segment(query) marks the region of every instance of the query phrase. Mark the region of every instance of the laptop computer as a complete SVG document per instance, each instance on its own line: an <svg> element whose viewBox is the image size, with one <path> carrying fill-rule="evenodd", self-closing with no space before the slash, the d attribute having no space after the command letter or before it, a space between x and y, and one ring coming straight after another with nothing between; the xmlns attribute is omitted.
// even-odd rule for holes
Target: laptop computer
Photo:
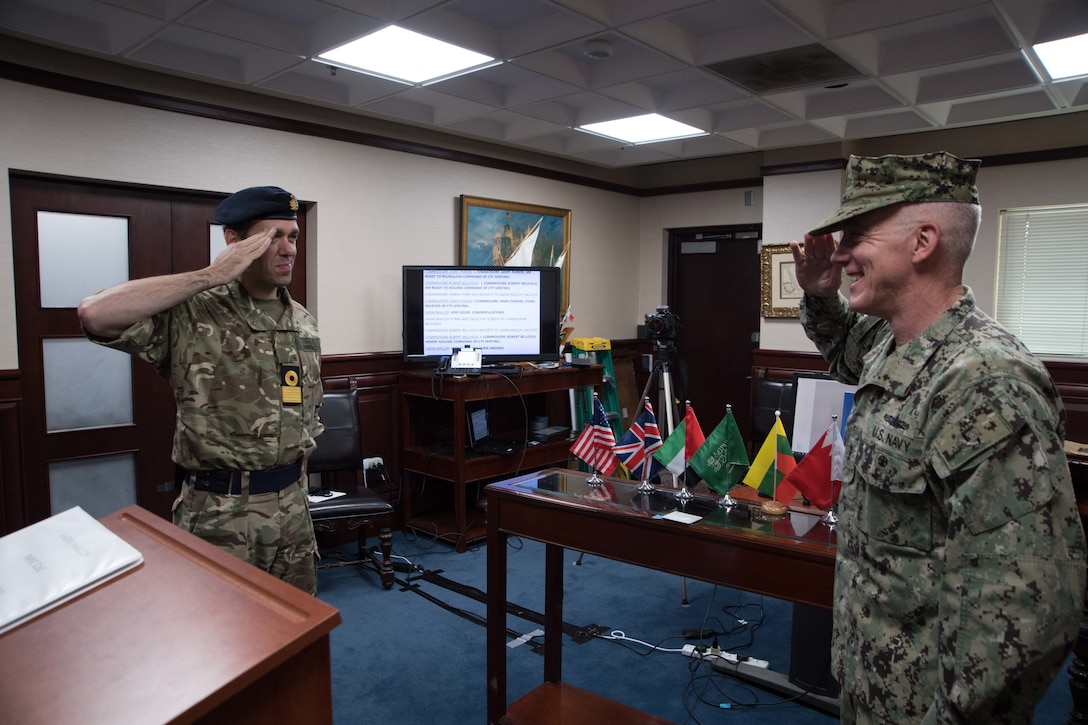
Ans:
<svg viewBox="0 0 1088 725"><path fill-rule="evenodd" d="M467 418L467 446L473 452L480 455L507 455L515 452L520 449L520 445L515 442L494 438L490 431L488 410L485 404L468 408L466 412Z"/></svg>

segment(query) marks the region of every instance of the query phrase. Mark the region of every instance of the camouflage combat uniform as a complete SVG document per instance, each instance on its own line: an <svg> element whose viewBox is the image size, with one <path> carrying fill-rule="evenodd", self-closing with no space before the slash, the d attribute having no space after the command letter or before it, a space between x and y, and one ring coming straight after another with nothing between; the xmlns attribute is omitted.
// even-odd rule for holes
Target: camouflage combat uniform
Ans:
<svg viewBox="0 0 1088 725"><path fill-rule="evenodd" d="M849 311L845 299L804 296L800 320L839 380L858 385L847 433L834 598L833 671L843 688L843 722L936 723L1026 723L1070 651L1081 619L1085 582L1085 544L1063 447L1064 407L1043 365L1012 335L977 308L970 290L916 339L897 347L885 321Z"/></svg>
<svg viewBox="0 0 1088 725"><path fill-rule="evenodd" d="M174 307L126 329L118 339L95 342L136 355L152 365L172 386L178 410L172 458L183 469L261 471L295 463L308 457L322 428L317 415L321 403L320 342L315 319L281 287L278 299L286 306L278 321L266 314L238 282L209 289ZM303 479L278 492L232 495L197 491L187 477L174 506L174 522L208 541L310 593L316 593L316 544ZM282 376L293 370L300 377L301 404L287 406L281 402Z"/></svg>

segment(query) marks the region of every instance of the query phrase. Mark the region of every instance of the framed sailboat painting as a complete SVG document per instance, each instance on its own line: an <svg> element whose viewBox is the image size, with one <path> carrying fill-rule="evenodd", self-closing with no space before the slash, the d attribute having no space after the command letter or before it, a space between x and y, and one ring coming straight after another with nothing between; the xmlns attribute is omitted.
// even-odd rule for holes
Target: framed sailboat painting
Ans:
<svg viewBox="0 0 1088 725"><path fill-rule="evenodd" d="M470 266L556 266L562 269L562 309L567 310L569 303L571 210L486 198L461 195L460 264Z"/></svg>

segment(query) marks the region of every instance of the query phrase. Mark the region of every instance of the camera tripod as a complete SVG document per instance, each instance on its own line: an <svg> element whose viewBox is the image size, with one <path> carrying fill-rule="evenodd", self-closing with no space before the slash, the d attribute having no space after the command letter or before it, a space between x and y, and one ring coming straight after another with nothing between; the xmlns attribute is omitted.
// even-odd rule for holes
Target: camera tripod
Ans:
<svg viewBox="0 0 1088 725"><path fill-rule="evenodd" d="M666 428L661 438L666 438L673 433L677 425L675 420L676 410L676 398L673 391L672 372L676 349L674 340L654 338L655 361L643 392L641 400L645 400L656 379L660 378L665 399ZM685 577L681 577L681 605L686 607L689 603ZM685 485L681 485L677 493L678 500L684 505L691 496ZM638 487L639 492L647 495L653 493L656 488L645 479ZM645 469L649 471L649 464Z"/></svg>
<svg viewBox="0 0 1088 725"><path fill-rule="evenodd" d="M665 427L661 432L663 440L672 434L678 424L675 419L676 407L672 375L672 366L675 353L675 343L670 339L654 338L654 363L640 398L639 408L635 410L634 418L638 417L651 389L656 381L660 380L665 401L663 406L659 406L659 411L663 407L665 414ZM651 467L647 465L644 469L644 479L639 485L638 489L641 493L648 494L655 492L655 488L647 479Z"/></svg>
<svg viewBox="0 0 1088 725"><path fill-rule="evenodd" d="M676 409L672 375L672 367L676 354L676 338L682 327L679 318L669 310L667 305L657 306L655 313L645 315L647 335L653 340L654 363L642 395L642 399L646 398L651 387L659 376L662 382L666 403L664 407L667 427L666 436L674 431L677 424L675 420Z"/></svg>

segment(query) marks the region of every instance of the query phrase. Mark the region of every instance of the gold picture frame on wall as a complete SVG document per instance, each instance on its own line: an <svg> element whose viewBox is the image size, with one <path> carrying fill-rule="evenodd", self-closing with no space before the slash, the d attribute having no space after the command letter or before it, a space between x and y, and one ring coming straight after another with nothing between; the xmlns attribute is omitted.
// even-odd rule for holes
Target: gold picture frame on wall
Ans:
<svg viewBox="0 0 1088 725"><path fill-rule="evenodd" d="M795 265L789 244L763 245L761 252L761 313L764 318L799 318L799 305L803 292L796 280Z"/></svg>
<svg viewBox="0 0 1088 725"><path fill-rule="evenodd" d="M568 309L571 262L571 210L486 198L461 195L459 264L470 266L556 266L561 269L562 311Z"/></svg>

